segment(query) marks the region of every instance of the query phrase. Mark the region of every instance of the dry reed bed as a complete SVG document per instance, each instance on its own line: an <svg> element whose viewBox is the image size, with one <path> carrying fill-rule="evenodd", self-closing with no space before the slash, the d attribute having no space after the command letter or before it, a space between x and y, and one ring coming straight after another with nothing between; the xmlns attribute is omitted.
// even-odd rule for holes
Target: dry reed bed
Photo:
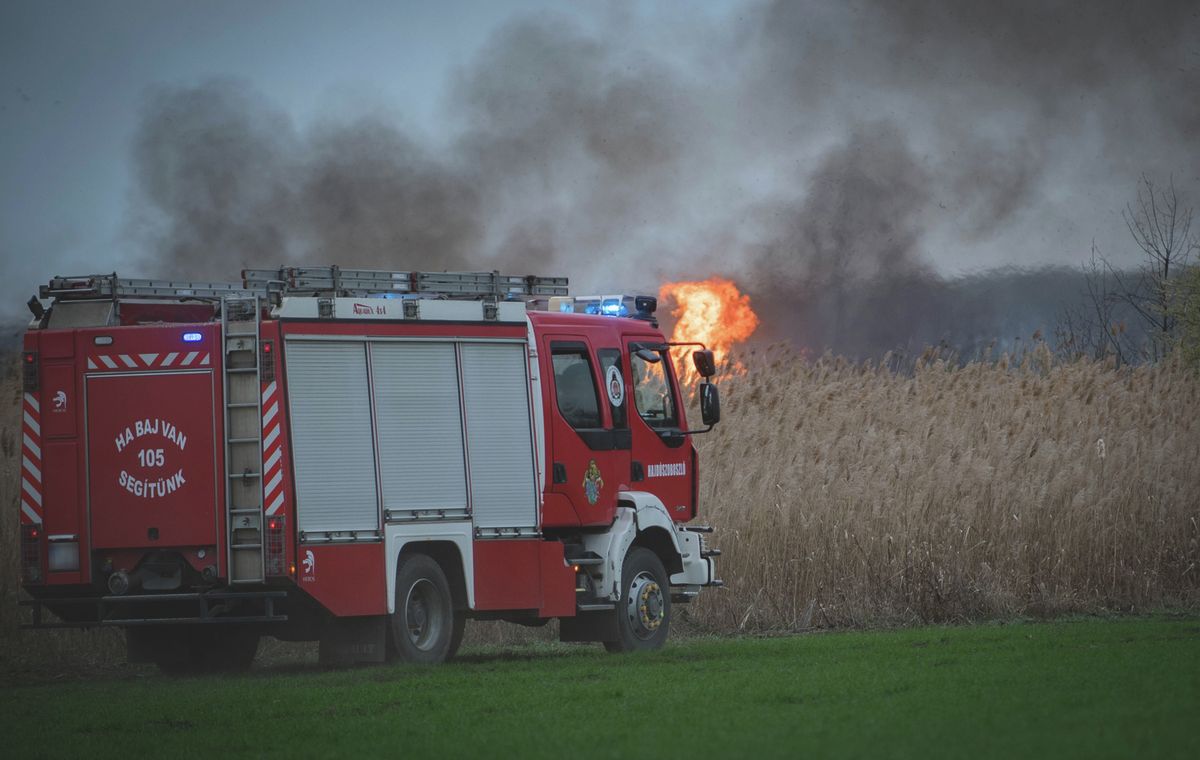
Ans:
<svg viewBox="0 0 1200 760"><path fill-rule="evenodd" d="M727 590L704 595L690 617L715 631L794 630L814 626L854 626L1107 611L1139 611L1200 601L1200 378L1174 363L1118 370L1095 363L1058 364L1042 346L1020 364L921 362L911 374L828 358L809 363L780 348L748 356L748 373L723 382L724 422L699 442L702 467L701 510L715 527Z"/></svg>
<svg viewBox="0 0 1200 760"><path fill-rule="evenodd" d="M1119 370L1093 363L1056 364L1043 349L1028 356L1023 365L925 362L910 374L828 358L810 362L779 348L748 355L746 375L723 380L724 420L712 434L701 436L701 514L717 528L713 543L724 550L719 566L728 588L704 593L698 603L681 611L685 627L724 632L803 629L812 626L860 626L1096 611L1135 611L1200 602L1200 378L1173 364ZM17 363L11 358L3 362L0 390L0 672L28 660L110 663L123 655L120 636L112 631L16 635L20 388ZM495 624L475 626L471 641L500 643L553 635Z"/></svg>

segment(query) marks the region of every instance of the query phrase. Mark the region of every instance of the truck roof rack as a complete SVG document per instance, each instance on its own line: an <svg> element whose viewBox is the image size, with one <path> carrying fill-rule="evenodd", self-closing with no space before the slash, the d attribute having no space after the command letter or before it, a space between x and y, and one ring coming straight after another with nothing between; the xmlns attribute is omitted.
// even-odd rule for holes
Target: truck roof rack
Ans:
<svg viewBox="0 0 1200 760"><path fill-rule="evenodd" d="M121 278L115 273L53 278L38 290L40 298L64 301L140 299L219 300L226 297L266 297L277 302L284 296L320 296L476 299L520 300L568 295L568 279L564 277L545 277L518 275L503 275L498 272L432 272L341 269L337 266L243 270L241 283L204 282Z"/></svg>

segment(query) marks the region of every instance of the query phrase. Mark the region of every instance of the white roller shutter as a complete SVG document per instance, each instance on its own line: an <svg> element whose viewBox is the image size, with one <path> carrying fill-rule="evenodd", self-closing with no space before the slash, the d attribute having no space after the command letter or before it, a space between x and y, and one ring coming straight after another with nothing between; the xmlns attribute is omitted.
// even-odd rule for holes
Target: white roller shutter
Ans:
<svg viewBox="0 0 1200 760"><path fill-rule="evenodd" d="M465 408L474 524L480 528L533 528L537 526L538 503L535 480L528 391L526 348L524 344L485 343L463 343L461 347L464 404Z"/></svg>
<svg viewBox="0 0 1200 760"><path fill-rule="evenodd" d="M298 529L308 532L373 530L378 528L378 504L365 344L361 342L287 341L286 364L297 494Z"/></svg>
<svg viewBox="0 0 1200 760"><path fill-rule="evenodd" d="M467 506L466 475L456 354L453 343L375 343L371 349L384 507L391 510L465 510Z"/></svg>

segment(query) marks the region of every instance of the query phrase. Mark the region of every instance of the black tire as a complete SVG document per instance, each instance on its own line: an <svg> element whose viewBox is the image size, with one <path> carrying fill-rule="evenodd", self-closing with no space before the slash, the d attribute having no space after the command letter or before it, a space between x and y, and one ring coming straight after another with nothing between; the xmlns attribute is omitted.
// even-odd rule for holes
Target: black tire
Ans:
<svg viewBox="0 0 1200 760"><path fill-rule="evenodd" d="M435 664L443 662L453 655L462 637L462 614L454 610L451 592L446 576L436 561L424 554L413 554L402 558L397 570L395 594L395 611L390 617L393 648L401 661L422 664Z"/></svg>
<svg viewBox="0 0 1200 760"><path fill-rule="evenodd" d="M615 611L618 640L603 642L608 652L619 653L656 650L661 648L668 638L671 619L671 608L669 579L661 560L651 551L643 547L634 547L627 554L622 567L622 595Z"/></svg>
<svg viewBox="0 0 1200 760"><path fill-rule="evenodd" d="M175 676L198 675L209 673L235 673L249 670L257 653L260 637L258 632L250 629L220 625L207 625L160 632L155 661L159 669L165 674Z"/></svg>

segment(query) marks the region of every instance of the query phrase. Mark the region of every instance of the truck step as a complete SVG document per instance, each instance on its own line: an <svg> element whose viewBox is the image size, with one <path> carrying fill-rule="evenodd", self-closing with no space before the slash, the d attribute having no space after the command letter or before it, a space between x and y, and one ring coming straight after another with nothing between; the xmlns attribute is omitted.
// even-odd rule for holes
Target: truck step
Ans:
<svg viewBox="0 0 1200 760"><path fill-rule="evenodd" d="M607 611L615 609L615 604L611 602L605 602L601 603L577 604L577 610L581 612Z"/></svg>
<svg viewBox="0 0 1200 760"><path fill-rule="evenodd" d="M693 525L686 525L681 527L682 529L689 532L702 533L712 533L714 529L710 526L700 525L691 526Z"/></svg>
<svg viewBox="0 0 1200 760"><path fill-rule="evenodd" d="M721 555L721 550L718 548L713 548L709 549L706 549L701 552L701 557L706 558L712 557L716 557Z"/></svg>
<svg viewBox="0 0 1200 760"><path fill-rule="evenodd" d="M235 374L254 373L258 371L258 367L240 367L236 368L228 368L224 371L228 374Z"/></svg>
<svg viewBox="0 0 1200 760"><path fill-rule="evenodd" d="M604 559L598 555L588 552L592 556L567 557L566 560L569 564L580 566L596 566L604 564Z"/></svg>
<svg viewBox="0 0 1200 760"><path fill-rule="evenodd" d="M256 479L261 477L261 473L255 472L249 472L247 473L239 473L229 474L228 477L232 479Z"/></svg>
<svg viewBox="0 0 1200 760"><path fill-rule="evenodd" d="M246 408L257 408L259 402L255 401L250 402L235 402L227 403L226 407L231 409Z"/></svg>

